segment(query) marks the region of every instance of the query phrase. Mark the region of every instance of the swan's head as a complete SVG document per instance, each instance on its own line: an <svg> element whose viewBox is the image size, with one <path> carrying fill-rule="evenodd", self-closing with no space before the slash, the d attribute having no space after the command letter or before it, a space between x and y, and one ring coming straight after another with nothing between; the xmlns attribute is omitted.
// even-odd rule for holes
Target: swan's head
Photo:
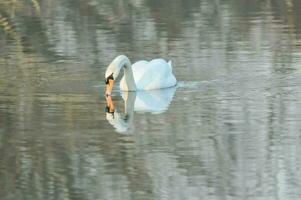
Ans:
<svg viewBox="0 0 301 200"><path fill-rule="evenodd" d="M118 76L120 71L120 69L118 69L113 65L112 64L114 63L111 63L108 67L105 74L106 93L106 95L111 95L114 83L114 79L115 81Z"/></svg>
<svg viewBox="0 0 301 200"><path fill-rule="evenodd" d="M117 78L118 77L121 70L123 68L126 66L130 67L130 65L131 65L129 60L126 56L122 55L119 55L111 62L106 71L105 76L105 82L107 86L106 89L106 94L109 95L111 94L113 88L114 82Z"/></svg>

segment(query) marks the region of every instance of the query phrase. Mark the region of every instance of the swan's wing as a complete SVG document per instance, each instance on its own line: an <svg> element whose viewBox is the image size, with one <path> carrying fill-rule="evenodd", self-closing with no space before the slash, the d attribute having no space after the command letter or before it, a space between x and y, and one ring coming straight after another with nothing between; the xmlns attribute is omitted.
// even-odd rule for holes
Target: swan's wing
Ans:
<svg viewBox="0 0 301 200"><path fill-rule="evenodd" d="M142 61L137 61L136 63L132 64L132 69L135 82L137 85L137 80L140 80L144 73L145 69L146 69L149 62L144 60L140 60ZM120 86L121 90L124 90L123 85L124 87L125 83L124 75L120 81Z"/></svg>
<svg viewBox="0 0 301 200"><path fill-rule="evenodd" d="M170 60L168 63L163 59L155 59L149 62L144 60L142 60L137 62L132 65L132 69L135 82L138 90L149 90L170 87L176 85L176 80L173 74L172 73L172 65ZM122 85L124 85L124 78L121 79L120 86L123 90Z"/></svg>
<svg viewBox="0 0 301 200"><path fill-rule="evenodd" d="M139 89L148 90L163 88L170 87L176 85L176 80L172 72L172 68L171 63L167 63L165 60L161 59L155 59L151 61L150 61L143 72L144 73L138 81L138 78L136 84Z"/></svg>
<svg viewBox="0 0 301 200"><path fill-rule="evenodd" d="M134 79L137 85L137 81L143 78L143 77L148 70L147 70L149 66L148 67L149 62L144 60L140 60L142 61L138 61L132 65L132 69L134 77Z"/></svg>
<svg viewBox="0 0 301 200"><path fill-rule="evenodd" d="M168 64L169 66L172 71L172 61L170 60L169 59Z"/></svg>

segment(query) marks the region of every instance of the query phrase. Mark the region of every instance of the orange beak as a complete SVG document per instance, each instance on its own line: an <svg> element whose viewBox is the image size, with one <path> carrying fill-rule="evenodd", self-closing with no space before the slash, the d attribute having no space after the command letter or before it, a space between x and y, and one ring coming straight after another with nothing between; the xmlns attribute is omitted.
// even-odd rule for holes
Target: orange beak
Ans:
<svg viewBox="0 0 301 200"><path fill-rule="evenodd" d="M114 80L110 79L109 78L108 83L106 87L106 94L107 96L111 95L114 83Z"/></svg>
<svg viewBox="0 0 301 200"><path fill-rule="evenodd" d="M109 97L106 97L107 106L108 110L109 113L113 113L115 109L114 108L114 104L111 96L107 96Z"/></svg>

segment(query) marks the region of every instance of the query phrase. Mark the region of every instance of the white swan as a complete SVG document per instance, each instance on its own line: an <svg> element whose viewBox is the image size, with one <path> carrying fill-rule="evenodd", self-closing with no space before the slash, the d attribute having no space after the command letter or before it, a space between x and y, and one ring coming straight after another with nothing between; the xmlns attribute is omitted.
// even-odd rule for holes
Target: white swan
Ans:
<svg viewBox="0 0 301 200"><path fill-rule="evenodd" d="M143 60L137 62L132 65L130 61L127 57L123 55L119 55L114 59L108 67L105 74L105 78L107 86L106 89L106 95L111 95L113 87L114 81L118 76L122 67L124 70L124 75L120 82L120 89L124 91L132 91L151 90L170 87L175 86L177 82L175 77L172 72L172 66L171 61L167 62L162 59L155 59L150 61L150 62Z"/></svg>

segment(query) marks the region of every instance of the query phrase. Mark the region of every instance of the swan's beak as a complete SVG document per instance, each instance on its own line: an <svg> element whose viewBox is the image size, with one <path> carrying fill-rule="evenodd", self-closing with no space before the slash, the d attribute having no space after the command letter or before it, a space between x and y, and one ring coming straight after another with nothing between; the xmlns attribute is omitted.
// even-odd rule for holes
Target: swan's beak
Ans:
<svg viewBox="0 0 301 200"><path fill-rule="evenodd" d="M114 83L114 81L115 80L109 79L107 84L106 87L106 93L107 97L109 95L111 95Z"/></svg>
<svg viewBox="0 0 301 200"><path fill-rule="evenodd" d="M113 101L111 96L107 96L106 99L107 105L106 110L107 108L106 112L109 113L114 113L115 110Z"/></svg>

